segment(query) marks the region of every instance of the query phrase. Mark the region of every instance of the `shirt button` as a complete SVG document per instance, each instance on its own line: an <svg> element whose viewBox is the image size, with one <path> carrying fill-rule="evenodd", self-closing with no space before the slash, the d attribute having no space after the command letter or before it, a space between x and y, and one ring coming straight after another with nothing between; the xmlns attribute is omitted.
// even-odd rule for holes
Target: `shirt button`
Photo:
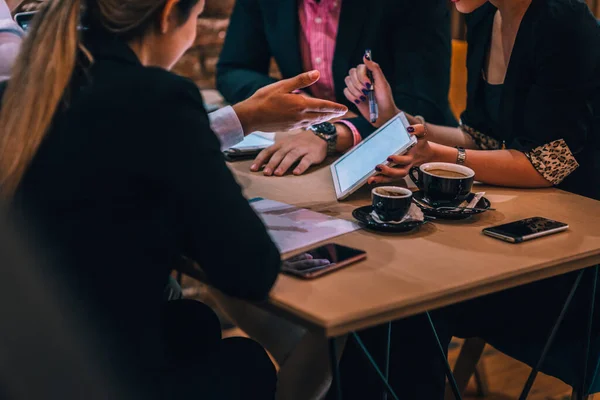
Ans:
<svg viewBox="0 0 600 400"><path fill-rule="evenodd" d="M315 61L317 64L321 64L322 63L322 59L321 57L317 57L315 60Z"/></svg>
<svg viewBox="0 0 600 400"><path fill-rule="evenodd" d="M333 2L333 8L337 7L337 2Z"/></svg>
<svg viewBox="0 0 600 400"><path fill-rule="evenodd" d="M315 18L314 22L317 24L321 24L322 22L322 18L318 17L316 18Z"/></svg>

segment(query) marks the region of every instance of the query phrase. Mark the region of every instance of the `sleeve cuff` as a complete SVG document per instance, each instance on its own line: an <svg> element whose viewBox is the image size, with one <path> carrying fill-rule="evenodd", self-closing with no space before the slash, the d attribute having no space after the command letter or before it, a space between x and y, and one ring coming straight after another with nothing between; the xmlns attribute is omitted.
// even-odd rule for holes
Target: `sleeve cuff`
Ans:
<svg viewBox="0 0 600 400"><path fill-rule="evenodd" d="M346 126L351 130L353 137L353 147L359 144L362 140L362 138L358 130L355 126L355 125L348 121L344 120L341 120L337 122Z"/></svg>
<svg viewBox="0 0 600 400"><path fill-rule="evenodd" d="M22 29L20 28L18 24L11 19L0 19L0 32L3 33L10 33L15 35L19 37L23 37L24 33Z"/></svg>
<svg viewBox="0 0 600 400"><path fill-rule="evenodd" d="M474 141L479 150L497 150L502 147L500 141L493 138L484 134L469 126L464 124L460 120L460 128L463 132L471 137Z"/></svg>
<svg viewBox="0 0 600 400"><path fill-rule="evenodd" d="M570 174L580 166L566 143L563 139L560 139L535 148L526 154L533 166L544 178L554 185L558 185Z"/></svg>
<svg viewBox="0 0 600 400"><path fill-rule="evenodd" d="M209 114L210 125L212 129L221 142L221 149L224 150L236 145L244 139L244 132L241 123L234 110L230 105Z"/></svg>

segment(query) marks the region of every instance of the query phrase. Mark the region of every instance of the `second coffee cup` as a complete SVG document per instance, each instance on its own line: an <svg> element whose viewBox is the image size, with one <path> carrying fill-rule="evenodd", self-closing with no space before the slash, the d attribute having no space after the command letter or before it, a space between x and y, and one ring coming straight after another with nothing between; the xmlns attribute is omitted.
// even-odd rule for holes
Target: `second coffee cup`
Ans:
<svg viewBox="0 0 600 400"><path fill-rule="evenodd" d="M426 201L435 207L449 205L453 206L459 204L467 198L471 191L475 174L473 170L465 166L448 163L435 162L423 164L419 167L413 167L410 171L410 177L417 186L423 193Z"/></svg>

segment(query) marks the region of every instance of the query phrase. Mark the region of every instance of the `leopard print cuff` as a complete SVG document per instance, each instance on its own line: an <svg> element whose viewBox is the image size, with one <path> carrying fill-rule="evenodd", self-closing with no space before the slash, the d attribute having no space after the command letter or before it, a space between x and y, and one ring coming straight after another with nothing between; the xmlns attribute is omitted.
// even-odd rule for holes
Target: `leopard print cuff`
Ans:
<svg viewBox="0 0 600 400"><path fill-rule="evenodd" d="M539 147L533 149L526 155L536 170L547 180L554 185L558 185L570 174L580 166L565 141L563 139L559 139Z"/></svg>
<svg viewBox="0 0 600 400"><path fill-rule="evenodd" d="M461 120L460 128L463 132L472 137L477 147L482 150L497 150L501 148L501 142L476 130L468 125L464 125Z"/></svg>

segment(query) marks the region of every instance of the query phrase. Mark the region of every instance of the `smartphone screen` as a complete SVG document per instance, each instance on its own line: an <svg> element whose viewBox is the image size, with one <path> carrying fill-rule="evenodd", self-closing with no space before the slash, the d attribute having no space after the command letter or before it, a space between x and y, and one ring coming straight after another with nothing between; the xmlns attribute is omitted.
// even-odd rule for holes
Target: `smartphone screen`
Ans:
<svg viewBox="0 0 600 400"><path fill-rule="evenodd" d="M284 260L282 266L282 270L287 273L305 278L313 278L343 267L360 260L366 258L366 252L356 249L336 244L326 244L324 245L307 251L297 256Z"/></svg>
<svg viewBox="0 0 600 400"><path fill-rule="evenodd" d="M498 226L484 229L484 233L490 234L495 234L519 240L541 236L545 233L554 233L568 228L567 224L541 217L533 217Z"/></svg>

